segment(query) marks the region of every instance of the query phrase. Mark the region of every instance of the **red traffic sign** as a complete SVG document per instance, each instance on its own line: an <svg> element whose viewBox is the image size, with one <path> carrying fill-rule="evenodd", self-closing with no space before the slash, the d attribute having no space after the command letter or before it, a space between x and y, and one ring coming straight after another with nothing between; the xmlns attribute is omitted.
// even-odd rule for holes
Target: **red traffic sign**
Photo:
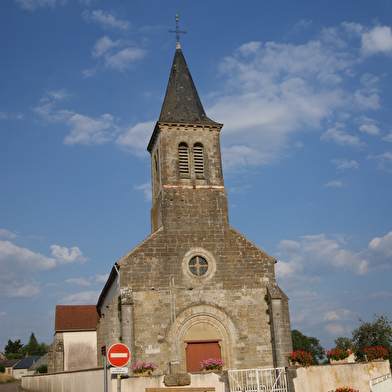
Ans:
<svg viewBox="0 0 392 392"><path fill-rule="evenodd" d="M128 348L125 344L119 343L112 345L109 349L107 353L107 358L111 365L115 366L116 367L122 367L126 365L130 358L130 352Z"/></svg>

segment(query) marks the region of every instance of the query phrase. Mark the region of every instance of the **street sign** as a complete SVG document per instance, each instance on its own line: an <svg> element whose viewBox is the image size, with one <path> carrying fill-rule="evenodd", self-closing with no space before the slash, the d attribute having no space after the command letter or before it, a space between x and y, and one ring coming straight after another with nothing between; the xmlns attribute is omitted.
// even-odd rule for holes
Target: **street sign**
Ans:
<svg viewBox="0 0 392 392"><path fill-rule="evenodd" d="M110 374L128 374L128 368L126 367L114 367L110 368Z"/></svg>
<svg viewBox="0 0 392 392"><path fill-rule="evenodd" d="M130 358L130 352L128 348L125 344L120 343L116 343L110 347L107 353L107 358L111 365L115 366L116 367L122 367L126 365Z"/></svg>

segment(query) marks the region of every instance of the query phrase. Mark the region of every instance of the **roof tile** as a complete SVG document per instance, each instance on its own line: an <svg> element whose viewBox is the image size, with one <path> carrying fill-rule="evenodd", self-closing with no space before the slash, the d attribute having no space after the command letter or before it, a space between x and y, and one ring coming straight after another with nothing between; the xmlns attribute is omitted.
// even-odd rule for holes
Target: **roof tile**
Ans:
<svg viewBox="0 0 392 392"><path fill-rule="evenodd" d="M97 310L95 305L56 305L55 324L55 331L84 330L89 330L96 329L98 322L98 315Z"/></svg>

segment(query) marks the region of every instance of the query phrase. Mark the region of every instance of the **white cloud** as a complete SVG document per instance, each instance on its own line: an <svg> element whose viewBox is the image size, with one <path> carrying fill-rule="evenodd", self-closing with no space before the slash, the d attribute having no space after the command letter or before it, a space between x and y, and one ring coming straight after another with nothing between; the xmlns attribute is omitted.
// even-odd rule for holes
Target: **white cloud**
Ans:
<svg viewBox="0 0 392 392"><path fill-rule="evenodd" d="M97 58L102 56L110 50L119 46L120 46L122 41L118 40L116 41L112 41L109 37L105 36L97 40L92 50L92 53L93 57L97 57Z"/></svg>
<svg viewBox="0 0 392 392"><path fill-rule="evenodd" d="M140 123L134 126L129 128L122 134L118 137L115 143L122 148L132 149L136 154L141 156L146 154L146 149L148 142L153 130L154 130L155 122L151 121L150 122Z"/></svg>
<svg viewBox="0 0 392 392"><path fill-rule="evenodd" d="M385 152L385 153L377 155L368 155L368 158L371 159L375 159L378 161L378 165L380 169L385 169L386 165L392 163L392 153L390 152Z"/></svg>
<svg viewBox="0 0 392 392"><path fill-rule="evenodd" d="M118 131L118 127L114 123L114 118L109 114L104 114L97 118L92 118L88 116L79 114L69 110L57 110L56 105L71 95L64 90L48 91L40 101L40 105L35 108L34 112L40 115L46 121L63 123L71 128L71 133L64 138L64 143L69 145L76 144L92 145L95 144L102 144L112 140Z"/></svg>
<svg viewBox="0 0 392 392"><path fill-rule="evenodd" d="M349 23L345 22L341 24L351 36L357 36L361 38L361 52L363 56L369 56L378 53L392 54L392 32L390 26L382 26L378 25L372 28L367 28L357 23Z"/></svg>
<svg viewBox="0 0 392 392"><path fill-rule="evenodd" d="M345 248L345 243L343 238L329 238L324 234L303 236L300 242L289 240L281 240L277 247L279 251L277 254L280 259L275 268L277 278L282 282L285 287L293 287L301 282L309 284L328 275L339 274L340 276L345 274L349 275L353 274L364 275L376 270L392 269L392 231L382 237L377 237L370 241L368 247L357 252L354 252ZM289 256L286 261L287 254Z"/></svg>
<svg viewBox="0 0 392 392"><path fill-rule="evenodd" d="M59 301L63 304L71 305L84 304L96 304L98 300L99 296L101 292L99 291L85 291L87 292L82 292L69 295L63 298Z"/></svg>
<svg viewBox="0 0 392 392"><path fill-rule="evenodd" d="M63 5L67 3L67 0L14 0L21 8L26 10L33 11L38 8L41 7L45 7L47 6L53 9L54 9L57 4L59 4Z"/></svg>
<svg viewBox="0 0 392 392"><path fill-rule="evenodd" d="M332 324L328 324L325 326L325 330L332 336L342 335L343 334L345 330L343 326L341 324L333 323Z"/></svg>
<svg viewBox="0 0 392 392"><path fill-rule="evenodd" d="M109 114L105 114L96 119L91 118L88 116L66 111L67 117L66 123L72 127L71 132L64 140L64 143L69 145L76 144L83 144L87 145L96 144L101 144L111 140L115 131L115 127L113 123L113 117Z"/></svg>
<svg viewBox="0 0 392 392"><path fill-rule="evenodd" d="M380 53L392 54L392 34L390 26L375 26L374 28L363 33L361 37L362 45L361 49L364 56L369 56L376 53Z"/></svg>
<svg viewBox="0 0 392 392"><path fill-rule="evenodd" d="M122 71L132 66L135 61L140 59L144 57L146 53L143 49L133 47L128 47L116 53L114 53L105 57L105 67L112 69Z"/></svg>
<svg viewBox="0 0 392 392"><path fill-rule="evenodd" d="M388 142L392 142L392 132L383 138L381 139Z"/></svg>
<svg viewBox="0 0 392 392"><path fill-rule="evenodd" d="M32 280L30 281L24 280L20 281L14 281L10 283L6 284L0 283L0 292L8 298L31 298L37 296L41 291L39 283Z"/></svg>
<svg viewBox="0 0 392 392"><path fill-rule="evenodd" d="M281 240L279 244L278 245L278 249L283 252L289 254L291 254L295 252L300 248L300 244L298 242L290 240Z"/></svg>
<svg viewBox="0 0 392 392"><path fill-rule="evenodd" d="M349 133L347 124L363 110L372 111L380 109L379 80L377 76L366 73L361 75L356 72L361 60L357 51L346 44L347 31L358 36L362 26L346 24L344 32L341 27L324 29L319 40L313 40L301 45L253 42L242 45L230 56L225 57L219 68L222 76L226 78L224 88L211 94L211 103L207 109L208 117L225 124L222 157L227 170L245 166L265 164L280 157L282 150L286 150L292 134L310 130L321 131L326 124L336 123L323 131L322 139L357 148L366 146L357 136ZM376 134L378 128L376 123L359 123L362 132ZM335 122L339 118L341 122Z"/></svg>
<svg viewBox="0 0 392 392"><path fill-rule="evenodd" d="M365 125L365 124L361 126L360 125L359 130L362 132L372 135L379 135L379 128L375 125L371 125L373 124Z"/></svg>
<svg viewBox="0 0 392 392"><path fill-rule="evenodd" d="M99 274L95 275L96 283L97 284L105 284L109 276L109 274L101 275L97 275Z"/></svg>
<svg viewBox="0 0 392 392"><path fill-rule="evenodd" d="M14 233L2 228L1 230L0 228L0 237L4 238L13 239L17 238L18 236L18 234Z"/></svg>
<svg viewBox="0 0 392 392"><path fill-rule="evenodd" d="M112 41L107 35L97 40L92 50L92 57L99 59L103 58L103 64L105 68L111 69L119 71L123 71L132 67L136 61L146 56L146 51L131 44L124 40ZM86 70L83 72L85 76L91 76L92 70Z"/></svg>
<svg viewBox="0 0 392 392"><path fill-rule="evenodd" d="M350 135L343 131L345 125L341 123L335 123L335 127L331 128L326 131L321 135L320 140L325 141L332 141L342 146L348 146L358 148L364 145L357 136Z"/></svg>
<svg viewBox="0 0 392 392"><path fill-rule="evenodd" d="M380 257L384 259L392 258L392 231L391 231L383 237L377 237L372 240L369 244L369 249ZM392 259L391 262L392 264Z"/></svg>
<svg viewBox="0 0 392 392"><path fill-rule="evenodd" d="M343 185L342 181L340 180L332 180L325 184L326 187L342 187Z"/></svg>
<svg viewBox="0 0 392 392"><path fill-rule="evenodd" d="M349 161L342 159L334 159L330 161L336 166L338 170L344 170L352 168L358 169L358 163L354 160Z"/></svg>
<svg viewBox="0 0 392 392"><path fill-rule="evenodd" d="M135 189L143 192L145 197L146 202L147 201L151 201L152 199L152 194L151 183L147 183L137 186L135 186Z"/></svg>
<svg viewBox="0 0 392 392"><path fill-rule="evenodd" d="M359 117L354 119L354 123L359 124L359 129L361 132L369 134L375 136L379 135L380 131L377 125L377 121L371 118L367 117L363 115Z"/></svg>
<svg viewBox="0 0 392 392"><path fill-rule="evenodd" d="M33 275L75 263L84 263L87 259L83 254L78 247L67 248L56 245L51 245L52 257L48 257L32 250L15 245L8 241L0 241L0 294L8 298L15 297L32 296L38 294L40 290L39 285L32 277Z"/></svg>
<svg viewBox="0 0 392 392"><path fill-rule="evenodd" d="M70 278L65 281L65 283L78 286L82 286L87 287L91 286L91 282L90 282L84 278Z"/></svg>
<svg viewBox="0 0 392 392"><path fill-rule="evenodd" d="M99 10L95 10L90 12L86 10L82 14L86 21L94 21L99 23L105 28L117 28L123 30L127 30L131 27L130 22L117 19L115 13L111 12Z"/></svg>

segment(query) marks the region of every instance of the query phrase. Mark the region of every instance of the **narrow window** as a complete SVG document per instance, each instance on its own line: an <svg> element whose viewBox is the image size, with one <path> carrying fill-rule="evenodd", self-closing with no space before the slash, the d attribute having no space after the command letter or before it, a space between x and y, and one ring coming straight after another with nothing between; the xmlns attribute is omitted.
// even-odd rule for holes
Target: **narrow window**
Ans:
<svg viewBox="0 0 392 392"><path fill-rule="evenodd" d="M203 151L203 147L200 143L196 143L198 144L195 144L193 149L194 159L194 166L196 178L204 178L204 162Z"/></svg>
<svg viewBox="0 0 392 392"><path fill-rule="evenodd" d="M187 144L183 143L182 142L179 146L179 168L180 178L189 178L189 159L188 148Z"/></svg>

